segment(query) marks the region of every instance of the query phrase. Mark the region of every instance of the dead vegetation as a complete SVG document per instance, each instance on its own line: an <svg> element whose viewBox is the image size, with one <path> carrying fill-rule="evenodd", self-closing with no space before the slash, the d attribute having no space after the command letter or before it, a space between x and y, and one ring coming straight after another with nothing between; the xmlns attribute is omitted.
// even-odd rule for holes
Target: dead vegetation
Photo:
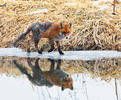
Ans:
<svg viewBox="0 0 121 100"><path fill-rule="evenodd" d="M97 6L93 5L91 1L89 0L28 0L30 1L22 0L0 0L0 4L7 4L4 6L0 6L0 47L10 47L14 40L16 40L26 29L31 23L38 21L42 22L49 21L56 23L65 21L68 22L72 22L73 26L73 31L72 35L69 40L64 40L62 43L64 51L65 50L100 50L98 49L105 50L121 50L121 5L120 7L121 3L120 1L116 6L116 15L112 15L112 2L102 2ZM20 43L19 47L25 49L29 46L33 48L33 41L31 44L31 33L27 38ZM48 49L48 43L46 46L46 41L48 40L44 39L40 42L40 46L42 46L44 42L44 48ZM34 11L39 11L39 9L43 9L44 12L38 13ZM99 7L104 5L108 7L107 8L102 10L103 9Z"/></svg>

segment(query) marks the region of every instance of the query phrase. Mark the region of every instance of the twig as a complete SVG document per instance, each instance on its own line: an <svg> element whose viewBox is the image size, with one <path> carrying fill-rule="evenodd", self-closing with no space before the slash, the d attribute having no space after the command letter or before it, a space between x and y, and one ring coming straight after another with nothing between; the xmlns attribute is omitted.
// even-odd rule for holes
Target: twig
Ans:
<svg viewBox="0 0 121 100"><path fill-rule="evenodd" d="M118 100L118 93L117 84L116 77L115 80L115 91L117 99Z"/></svg>
<svg viewBox="0 0 121 100"><path fill-rule="evenodd" d="M111 14L116 15L115 10L116 5L115 7L116 3L117 0L114 0L113 3L113 13Z"/></svg>

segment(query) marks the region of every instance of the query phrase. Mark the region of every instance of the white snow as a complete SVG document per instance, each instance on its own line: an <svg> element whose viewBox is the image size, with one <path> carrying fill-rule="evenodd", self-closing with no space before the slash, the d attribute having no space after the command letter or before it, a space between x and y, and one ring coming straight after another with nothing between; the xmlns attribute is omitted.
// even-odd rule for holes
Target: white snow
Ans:
<svg viewBox="0 0 121 100"><path fill-rule="evenodd" d="M58 59L73 60L93 60L107 58L121 58L121 52L115 51L97 51L99 50L95 51L63 51L64 53L64 55L61 55L57 52L59 51L54 51L49 53L47 52L43 52L42 54L38 54L38 52L31 52L29 55L28 53L21 50L22 49L14 48L0 48L0 56L11 56L24 57L28 57L35 58L33 57L40 58L47 58Z"/></svg>
<svg viewBox="0 0 121 100"><path fill-rule="evenodd" d="M38 9L38 10L30 13L30 14L34 14L43 13L47 13L48 11L48 9Z"/></svg>

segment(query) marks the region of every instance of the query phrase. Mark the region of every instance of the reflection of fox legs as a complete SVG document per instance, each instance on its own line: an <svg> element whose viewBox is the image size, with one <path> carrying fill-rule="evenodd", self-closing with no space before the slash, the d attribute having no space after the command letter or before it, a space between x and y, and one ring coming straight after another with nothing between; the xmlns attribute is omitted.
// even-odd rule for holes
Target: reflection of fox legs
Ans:
<svg viewBox="0 0 121 100"><path fill-rule="evenodd" d="M26 68L20 64L16 62L18 61L14 60L13 62L20 71L21 72L27 76L30 82L32 82L34 85L41 86L45 85L51 87L49 86L53 86L52 85L49 81L44 78L43 78L41 69L39 67L38 60L39 60L38 58L35 62L35 65L32 64L30 59L28 59L28 65L31 67L33 74L32 76L31 74L27 72L27 68Z"/></svg>
<svg viewBox="0 0 121 100"><path fill-rule="evenodd" d="M56 69L54 69L55 65L55 60L51 59L49 59L47 60L51 62L50 71L53 71L57 69L61 70L60 65L61 67L61 59L57 60L57 65Z"/></svg>
<svg viewBox="0 0 121 100"><path fill-rule="evenodd" d="M57 60L57 65L55 66L55 61L56 60L51 59L47 59L51 62L50 71L47 71L43 72L44 77L51 83L55 85L60 86L63 91L65 88L71 88L69 89L73 90L73 80L72 79L68 74L61 70L61 59ZM55 68L53 67L57 67Z"/></svg>
<svg viewBox="0 0 121 100"><path fill-rule="evenodd" d="M33 74L32 76L29 72L28 74L27 68L26 68L20 64L15 60L13 62L16 66L23 74L27 75L28 79L34 84L40 86L45 85L50 86L55 85L60 86L63 91L66 88L71 88L69 89L73 90L73 81L71 77L69 77L69 75L63 71L59 69L61 69L61 62L60 58L57 62L57 66L55 66L55 60L51 59L47 59L49 60L51 64L50 66L50 70L48 71L42 71L39 65L39 58L37 59L36 60L33 65L30 58L28 58L27 63L28 61L28 65L31 67ZM55 67L57 68L54 68Z"/></svg>
<svg viewBox="0 0 121 100"><path fill-rule="evenodd" d="M30 58L28 58L27 63L28 61L28 65L32 68L33 74L36 74L34 73L41 74L42 74L42 72L39 66L39 58L37 58L36 62L35 60L35 65L32 65ZM33 75L33 76L34 76L34 75Z"/></svg>
<svg viewBox="0 0 121 100"><path fill-rule="evenodd" d="M60 58L57 62L57 67L55 68L61 70L61 66L60 68L61 64L61 60Z"/></svg>
<svg viewBox="0 0 121 100"><path fill-rule="evenodd" d="M51 62L50 70L48 71L54 71L55 61L53 59L49 59L47 60Z"/></svg>

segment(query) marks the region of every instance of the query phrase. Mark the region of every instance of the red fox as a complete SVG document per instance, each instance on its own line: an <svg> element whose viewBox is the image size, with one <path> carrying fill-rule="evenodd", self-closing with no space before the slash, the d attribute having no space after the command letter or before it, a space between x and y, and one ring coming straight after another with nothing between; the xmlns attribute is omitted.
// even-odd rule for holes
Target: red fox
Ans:
<svg viewBox="0 0 121 100"><path fill-rule="evenodd" d="M55 68L54 70L55 65L55 61L52 59L48 59L51 63L50 70L48 71L43 71L43 75L51 84L61 87L61 90L63 90L67 88L71 89L72 91L73 89L73 81L69 74L65 72L62 70L61 69L61 62L60 58L57 62L56 70Z"/></svg>
<svg viewBox="0 0 121 100"><path fill-rule="evenodd" d="M39 51L38 46L39 40L42 38L48 38L49 40L49 42L51 46L50 50L47 52L52 52L54 49L54 41L56 42L58 49L59 54L61 55L65 54L61 51L61 48L59 42L60 41L64 39L65 37L67 40L71 33L71 28L72 24L70 22L69 24L67 23L54 24L50 22L40 23L42 22L37 22L32 24L31 24L26 31L26 32L21 35L13 44L16 48L16 46L18 41L19 41L25 38L27 34L31 31L32 31L33 35L33 39L35 43L35 47L40 55L42 52L41 48Z"/></svg>
<svg viewBox="0 0 121 100"><path fill-rule="evenodd" d="M73 81L69 74L65 72L62 70L61 69L61 62L60 58L57 62L57 64L55 67L55 60L51 59L47 59L51 62L50 69L49 71L42 71L39 65L39 58L36 59L35 64L32 63L30 59L31 58L28 58L28 62L27 60L29 66L31 67L33 75L30 74L26 67L18 63L17 60L13 60L13 62L16 66L23 74L27 75L28 79L35 85L39 86L43 86L45 85L49 87L52 87L54 85L61 87L61 90L63 90L67 88L71 89L72 91L73 89Z"/></svg>
<svg viewBox="0 0 121 100"><path fill-rule="evenodd" d="M63 90L67 88L71 89L72 91L73 89L73 81L71 77L69 77L69 75L63 71L58 69L57 69L53 71L47 71L43 72L43 75L50 83L55 85L61 87L61 90Z"/></svg>

